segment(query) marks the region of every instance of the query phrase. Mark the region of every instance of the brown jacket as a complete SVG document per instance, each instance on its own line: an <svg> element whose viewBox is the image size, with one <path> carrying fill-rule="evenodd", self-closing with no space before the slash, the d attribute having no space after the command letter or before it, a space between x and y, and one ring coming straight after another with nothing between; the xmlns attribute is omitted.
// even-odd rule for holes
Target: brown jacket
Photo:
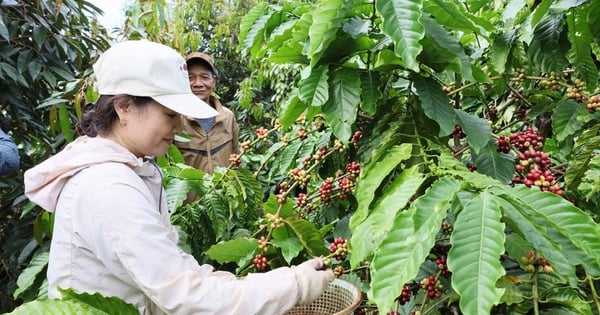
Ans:
<svg viewBox="0 0 600 315"><path fill-rule="evenodd" d="M201 125L192 118L182 117L182 124L183 132L187 134L191 138L189 142L182 142L176 141L175 144L181 151L188 165L195 167L207 173L212 173L215 167L220 166L228 167L230 163L229 159L231 154L235 153L239 154L239 127L232 111L222 105L218 99L211 95L209 102L219 113L214 124L207 135Z"/></svg>

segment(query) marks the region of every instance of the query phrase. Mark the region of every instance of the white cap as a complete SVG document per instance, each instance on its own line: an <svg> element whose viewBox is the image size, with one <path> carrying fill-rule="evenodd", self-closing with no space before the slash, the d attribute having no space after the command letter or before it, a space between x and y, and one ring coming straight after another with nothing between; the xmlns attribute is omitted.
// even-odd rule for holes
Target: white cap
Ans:
<svg viewBox="0 0 600 315"><path fill-rule="evenodd" d="M115 44L103 53L93 67L96 78L96 87L100 95L110 95L127 94L133 96L143 96L150 97L162 105L183 115L195 118L207 118L217 116L218 112L191 92L189 82L186 61L178 52L167 46L146 40L131 40Z"/></svg>

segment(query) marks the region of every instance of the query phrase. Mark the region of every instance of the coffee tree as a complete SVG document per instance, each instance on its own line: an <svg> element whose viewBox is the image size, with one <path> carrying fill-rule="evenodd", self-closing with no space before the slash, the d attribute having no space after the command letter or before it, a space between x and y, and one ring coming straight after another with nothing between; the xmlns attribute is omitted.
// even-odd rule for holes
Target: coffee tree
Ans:
<svg viewBox="0 0 600 315"><path fill-rule="evenodd" d="M259 4L252 9L241 23L240 48L241 55L271 63L296 65L302 68L286 101L280 107L281 128L295 128L296 119L323 120L331 134L328 143L350 144L356 130L364 136L356 153L360 173L352 190L354 202L346 205L350 238L344 241L349 268L367 287L368 304L385 313L459 311L466 314L548 312L592 313L600 311L595 283L599 273L599 228L594 219L598 194L596 149L598 140L597 101L598 3L576 1L496 2L476 1L340 1L286 2L279 5ZM285 229L286 237L299 240L310 255L323 253L310 247L314 228L306 236L295 225L302 220L302 211L294 211L293 204L303 204L307 192L282 188L271 193L273 202L265 204L270 229L265 239L252 239L237 258L240 265L250 260L248 252L258 256L261 270L264 254L256 254L279 229ZM287 151L285 161L294 160L297 164L287 165L295 184L318 179L312 167L301 162L306 154L299 149L294 153ZM317 203L325 208L330 201L327 197ZM331 185L333 181L321 172L321 178Z"/></svg>

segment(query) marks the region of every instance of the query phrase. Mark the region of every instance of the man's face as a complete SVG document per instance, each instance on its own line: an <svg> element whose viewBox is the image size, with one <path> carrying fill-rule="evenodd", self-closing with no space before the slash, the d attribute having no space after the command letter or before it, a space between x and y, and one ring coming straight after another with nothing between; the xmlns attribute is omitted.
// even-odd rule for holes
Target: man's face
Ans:
<svg viewBox="0 0 600 315"><path fill-rule="evenodd" d="M195 63L188 66L188 76L191 89L194 94L204 101L208 103L209 98L212 93L212 91L216 84L216 78L208 66L199 63Z"/></svg>

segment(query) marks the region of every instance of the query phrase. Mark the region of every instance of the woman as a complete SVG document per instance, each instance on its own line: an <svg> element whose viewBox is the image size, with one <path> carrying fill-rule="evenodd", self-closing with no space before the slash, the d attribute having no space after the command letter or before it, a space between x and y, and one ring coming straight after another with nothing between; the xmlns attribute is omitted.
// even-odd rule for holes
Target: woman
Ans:
<svg viewBox="0 0 600 315"><path fill-rule="evenodd" d="M193 257L179 250L177 235L170 222L160 170L153 162L153 157L165 154L175 135L181 131L179 114L199 118L215 116L216 112L191 92L184 60L177 52L163 45L147 41L127 41L113 46L102 55L93 67L100 97L93 109L82 118L81 127L85 134L64 148L61 152L25 173L26 194L32 200L48 211L56 213L48 267L49 297L60 298L59 288L72 288L78 291L119 297L137 307L142 314L281 314L297 304L309 303L318 297L333 278L332 270L322 270L323 262L318 258L309 260L293 268L282 267L268 272L239 278L228 272L214 271L211 265L199 265Z"/></svg>

